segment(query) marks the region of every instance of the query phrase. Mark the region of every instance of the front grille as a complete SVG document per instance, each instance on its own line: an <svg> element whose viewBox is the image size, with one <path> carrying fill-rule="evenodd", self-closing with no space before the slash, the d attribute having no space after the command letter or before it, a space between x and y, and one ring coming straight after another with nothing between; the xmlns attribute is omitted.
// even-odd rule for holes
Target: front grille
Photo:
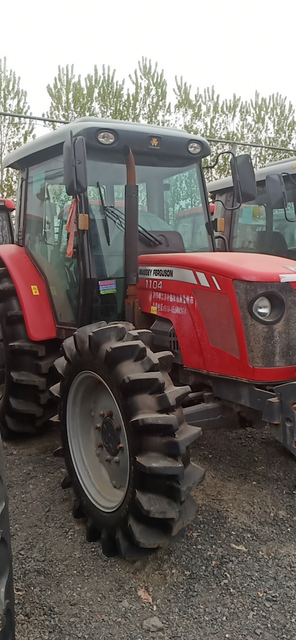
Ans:
<svg viewBox="0 0 296 640"><path fill-rule="evenodd" d="M264 368L296 366L296 294L290 283L268 283L248 282L235 280L234 284L244 330L248 354L248 360L250 365L256 367L266 367ZM248 310L248 306L252 299L260 295L264 295L264 292L274 292L278 294L283 298L285 305L285 312L281 320L275 324L266 324L259 322L252 318Z"/></svg>

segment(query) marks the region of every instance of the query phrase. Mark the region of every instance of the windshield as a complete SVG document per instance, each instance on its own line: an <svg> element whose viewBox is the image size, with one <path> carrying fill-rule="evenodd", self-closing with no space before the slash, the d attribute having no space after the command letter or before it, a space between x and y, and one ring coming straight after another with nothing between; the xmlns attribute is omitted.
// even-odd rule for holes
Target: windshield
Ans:
<svg viewBox="0 0 296 640"><path fill-rule="evenodd" d="M183 252L204 251L210 251L210 241L206 228L206 214L202 207L202 186L200 168L197 164L183 167L147 166L136 164L136 172L138 188L139 212L139 227L150 232L171 231L177 232L180 236L180 246ZM97 184L99 182L104 203L108 207L116 207L120 212L124 213L124 203L126 176L126 169L125 164L112 164L95 160L88 160L88 179L89 185L88 194L91 205L91 211L97 223L99 235L102 236L101 221L104 214L100 209L101 198ZM199 214L194 235L189 218L182 217L182 213L195 214L198 208ZM113 234L118 233L113 228ZM110 231L112 236L112 222Z"/></svg>
<svg viewBox="0 0 296 640"><path fill-rule="evenodd" d="M244 204L232 214L231 235L230 246L232 250L237 251L256 253L262 253L296 259L296 186L288 176L285 180L286 185L288 205L286 211L282 209L272 209L268 200L265 182L257 183L257 196L255 200ZM232 189L217 197L227 206L231 206ZM221 203L216 203L216 215L224 217L227 213ZM296 174L294 178L296 183Z"/></svg>

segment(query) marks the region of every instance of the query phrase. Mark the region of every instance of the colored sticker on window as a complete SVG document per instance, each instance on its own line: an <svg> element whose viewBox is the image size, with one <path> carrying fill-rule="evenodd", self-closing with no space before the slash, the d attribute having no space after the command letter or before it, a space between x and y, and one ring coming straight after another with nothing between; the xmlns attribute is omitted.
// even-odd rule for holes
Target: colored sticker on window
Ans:
<svg viewBox="0 0 296 640"><path fill-rule="evenodd" d="M39 290L37 286L35 285L31 285L32 294L35 296L39 296Z"/></svg>
<svg viewBox="0 0 296 640"><path fill-rule="evenodd" d="M99 290L102 295L105 294L116 293L116 281L115 279L113 280L109 280L99 281Z"/></svg>

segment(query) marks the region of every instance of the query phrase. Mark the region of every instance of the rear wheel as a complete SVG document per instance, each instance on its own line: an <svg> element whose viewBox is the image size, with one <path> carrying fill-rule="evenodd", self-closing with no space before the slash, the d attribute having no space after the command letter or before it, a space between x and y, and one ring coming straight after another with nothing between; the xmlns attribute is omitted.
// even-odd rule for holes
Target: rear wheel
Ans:
<svg viewBox="0 0 296 640"><path fill-rule="evenodd" d="M3 456L1 438L0 440L0 530L1 534L0 541L0 640L14 640L15 636L14 611L14 594L13 583L12 566L11 545L6 486L5 477Z"/></svg>
<svg viewBox="0 0 296 640"><path fill-rule="evenodd" d="M45 422L57 412L56 402L50 394L49 389L56 380L56 374L53 364L59 352L59 340L50 340L42 342L34 342L29 339L26 329L22 311L14 285L5 266L0 268L0 422L2 435L5 440L21 434L35 434Z"/></svg>
<svg viewBox="0 0 296 640"><path fill-rule="evenodd" d="M171 366L172 356L169 352L154 354L150 349L152 334L147 330L137 331L128 323L100 323L79 328L63 345L64 356L55 363L61 377L61 383L52 390L60 399L60 415L62 435L62 444L69 476L64 486L71 482L76 496L74 516L86 516L88 540L102 538L103 552L107 555L119 554L128 559L140 557L177 539L187 523L193 519L197 506L189 492L203 480L204 471L190 462L189 445L200 435L201 429L186 424L180 404L190 389L185 387L175 388L167 372Z"/></svg>

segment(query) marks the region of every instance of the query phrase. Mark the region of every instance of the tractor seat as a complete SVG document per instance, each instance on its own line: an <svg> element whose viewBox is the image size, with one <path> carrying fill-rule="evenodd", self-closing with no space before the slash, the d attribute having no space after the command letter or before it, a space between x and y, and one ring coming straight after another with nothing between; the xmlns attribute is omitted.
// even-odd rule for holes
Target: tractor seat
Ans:
<svg viewBox="0 0 296 640"><path fill-rule="evenodd" d="M283 257L287 257L288 253L288 247L285 239L283 235L278 231L274 231L270 232L266 231L257 231L255 243L254 248L256 253L280 256Z"/></svg>

